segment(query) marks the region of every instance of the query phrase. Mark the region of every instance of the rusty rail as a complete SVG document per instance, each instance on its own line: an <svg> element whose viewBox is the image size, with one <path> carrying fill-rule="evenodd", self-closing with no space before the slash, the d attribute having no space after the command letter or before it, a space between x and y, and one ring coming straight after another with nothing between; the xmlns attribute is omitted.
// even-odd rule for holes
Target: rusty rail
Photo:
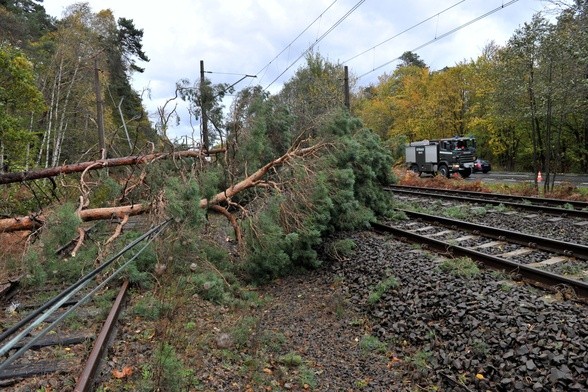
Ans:
<svg viewBox="0 0 588 392"><path fill-rule="evenodd" d="M93 349L89 356L84 369L79 378L74 391L77 392L85 392L90 391L92 386L94 383L95 376L101 361L103 354L106 349L111 336L117 322L128 287L128 281L125 281L122 286L110 312L96 341L95 341Z"/></svg>

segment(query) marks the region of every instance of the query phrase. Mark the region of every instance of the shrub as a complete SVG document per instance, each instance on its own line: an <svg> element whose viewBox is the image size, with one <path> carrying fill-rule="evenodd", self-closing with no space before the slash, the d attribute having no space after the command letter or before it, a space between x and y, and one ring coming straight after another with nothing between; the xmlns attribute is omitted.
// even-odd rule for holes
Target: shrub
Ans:
<svg viewBox="0 0 588 392"><path fill-rule="evenodd" d="M57 249L73 240L77 235L77 230L81 223L81 220L76 213L76 207L71 203L65 203L52 214L48 218L43 232L42 239L44 246L45 254L47 258L53 258Z"/></svg>

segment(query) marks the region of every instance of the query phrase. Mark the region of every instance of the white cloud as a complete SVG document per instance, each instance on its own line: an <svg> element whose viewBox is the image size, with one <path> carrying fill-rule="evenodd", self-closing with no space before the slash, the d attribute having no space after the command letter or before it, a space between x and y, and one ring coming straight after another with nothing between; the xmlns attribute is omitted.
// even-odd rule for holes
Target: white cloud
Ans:
<svg viewBox="0 0 588 392"><path fill-rule="evenodd" d="M145 73L133 75L133 85L139 91L149 86L152 99L145 103L151 115L169 98L173 96L176 82L185 78L195 81L199 79L200 60L204 61L206 70L217 72L206 76L214 83L234 83L242 76L225 74L254 74L265 66L312 22L332 4L334 0L227 0L221 1L173 0L157 3L148 3L138 0L90 0L89 4L94 12L109 8L116 18L124 17L133 20L136 27L144 31L143 48L151 62L139 65L145 67ZM367 0L317 45L317 51L332 61L344 61L376 45L455 4L452 9L368 52L347 64L354 75L361 75L399 56L508 2L504 0L456 0L440 2L436 0ZM477 57L491 40L503 45L519 26L531 20L533 14L542 10L543 4L540 0L519 0L513 4L418 51L418 55L435 70ZM357 0L337 0L329 10L263 72L253 83L266 86L274 79L358 2ZM59 17L72 0L44 0L43 5L49 14ZM360 86L375 82L378 76L395 68L395 62L360 79ZM186 110L181 108L182 125L173 131L172 135L191 134ZM283 82L288 80L303 62L293 65L269 90L275 92ZM244 80L236 88L248 86L252 80Z"/></svg>

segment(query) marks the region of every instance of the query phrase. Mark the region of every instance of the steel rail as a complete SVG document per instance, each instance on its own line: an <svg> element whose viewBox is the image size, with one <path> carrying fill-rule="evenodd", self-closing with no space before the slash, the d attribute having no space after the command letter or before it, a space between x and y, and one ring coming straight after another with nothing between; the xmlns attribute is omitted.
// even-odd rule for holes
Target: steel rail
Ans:
<svg viewBox="0 0 588 392"><path fill-rule="evenodd" d="M430 191L435 191L439 192L452 193L457 195L461 195L465 197L490 197L495 199L507 201L510 200L519 200L533 203L548 204L563 205L568 204L577 209L588 209L588 202L584 201L559 199L553 198L546 198L535 196L509 195L509 194L481 192L464 190L429 188L405 185L391 185L385 188L387 188L392 191L405 189L409 190Z"/></svg>
<svg viewBox="0 0 588 392"><path fill-rule="evenodd" d="M21 356L38 340L44 336L49 332L66 317L75 310L82 304L92 298L94 294L100 290L127 267L130 263L134 261L165 228L171 222L170 218L149 231L149 236L143 235L137 239L143 239L148 238L147 243L134 255L115 271L108 276L81 299L45 328L36 334L28 343L24 345L11 356L2 362L0 362L0 371L5 369L12 363ZM64 302L76 292L89 283L89 280L86 280L74 290L67 290L67 295L54 304L48 311L44 313L10 341L0 348L0 355L4 355L35 328L41 323ZM131 244L135 245L138 243L136 239ZM123 254L120 250L116 258Z"/></svg>
<svg viewBox="0 0 588 392"><path fill-rule="evenodd" d="M396 193L410 194L420 196L433 196L437 195L441 196L445 199L449 199L471 203L501 205L508 206L513 208L534 211L540 211L555 215L566 216L573 216L588 219L588 210L569 209L540 205L525 204L519 203L488 199L459 196L457 195L442 194L429 188L404 189L387 187L383 189Z"/></svg>
<svg viewBox="0 0 588 392"><path fill-rule="evenodd" d="M410 217L421 219L428 222L437 222L445 226L454 227L468 231L484 236L499 240L504 240L528 247L547 251L567 256L572 256L584 260L588 260L588 246L579 244L552 239L494 227L486 226L468 222L437 216L401 209L397 209Z"/></svg>
<svg viewBox="0 0 588 392"><path fill-rule="evenodd" d="M0 334L0 343L12 335L42 313L48 309L53 308L59 303L65 302L66 299L70 297L91 281L95 277L105 269L115 262L121 256L148 237L157 233L171 221L167 220L152 228L142 235L134 240L97 268L80 279L75 283L47 302L35 310L30 313L24 318L17 323ZM0 347L0 356L6 352L4 347Z"/></svg>
<svg viewBox="0 0 588 392"><path fill-rule="evenodd" d="M86 392L91 390L95 380L95 376L104 352L108 346L109 341L115 328L129 284L127 279L125 280L114 303L102 329L94 344L93 349L89 356L85 367L78 380L74 392Z"/></svg>
<svg viewBox="0 0 588 392"><path fill-rule="evenodd" d="M492 268L520 274L523 278L532 283L539 283L550 288L555 289L559 286L566 286L572 289L579 298L588 299L588 283L572 279L508 260L460 246L448 244L442 241L424 236L408 231L386 225L381 223L376 222L371 224L374 230L391 234L401 239L425 244L431 248L443 253L447 253L461 257L469 257L482 263Z"/></svg>

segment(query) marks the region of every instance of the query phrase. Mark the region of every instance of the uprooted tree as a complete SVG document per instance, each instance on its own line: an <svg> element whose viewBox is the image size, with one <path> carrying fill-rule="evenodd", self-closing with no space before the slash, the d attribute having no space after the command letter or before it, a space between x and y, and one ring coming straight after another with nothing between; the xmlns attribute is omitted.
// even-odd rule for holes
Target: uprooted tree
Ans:
<svg viewBox="0 0 588 392"><path fill-rule="evenodd" d="M131 167L109 168L107 177L103 169L92 177L89 170L109 166L103 161L87 164L77 179L77 198L72 200L68 212L61 215L75 217L55 221L45 225L50 230L60 226L68 226L69 237L80 236L75 252L84 236L80 228L81 221L116 218L120 223L115 234L120 235L120 227L130 215L148 212L154 221L172 217L177 226L164 245L174 257L202 252L196 244L199 230L208 231L207 213L219 213L228 218L232 232L227 239L238 244L239 269L255 280L263 280L282 275L297 267L315 267L321 263L319 252L324 236L338 231L367 226L375 216L389 212L389 196L381 187L392 182L391 172L392 160L388 150L374 133L367 129L339 105L337 99L323 100L322 95L336 93L334 86L342 70L313 55L308 59L312 67L299 70L282 94L273 97L257 87L246 89L239 93L231 110L230 120L221 131L224 142L219 153L211 159L204 159L200 156L169 156L175 159L161 159L162 155L153 155L150 160L134 161ZM51 214L47 212L20 218L0 219L0 231L15 228L36 228L51 220ZM62 247L68 236L61 236L60 243L53 243L52 247ZM105 183L109 183L113 191L105 192ZM298 113L313 113L312 117L296 115Z"/></svg>

